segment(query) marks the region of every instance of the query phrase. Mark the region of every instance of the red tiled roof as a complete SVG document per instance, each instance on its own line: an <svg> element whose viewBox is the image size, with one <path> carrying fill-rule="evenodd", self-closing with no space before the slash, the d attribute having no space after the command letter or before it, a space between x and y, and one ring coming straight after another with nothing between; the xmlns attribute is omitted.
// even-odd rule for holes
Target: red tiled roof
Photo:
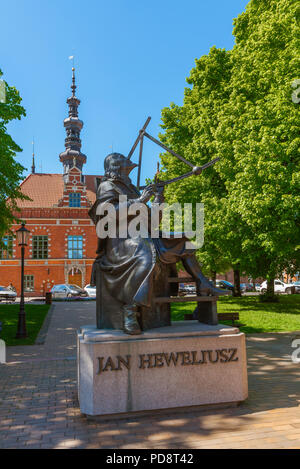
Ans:
<svg viewBox="0 0 300 469"><path fill-rule="evenodd" d="M64 183L62 174L51 174L35 173L27 176L20 186L23 194L29 196L33 201L26 200L18 201L18 208L50 208L57 204L63 195ZM95 180L96 176L90 175L85 175L85 180L87 187L87 197L93 204L96 198L96 185Z"/></svg>

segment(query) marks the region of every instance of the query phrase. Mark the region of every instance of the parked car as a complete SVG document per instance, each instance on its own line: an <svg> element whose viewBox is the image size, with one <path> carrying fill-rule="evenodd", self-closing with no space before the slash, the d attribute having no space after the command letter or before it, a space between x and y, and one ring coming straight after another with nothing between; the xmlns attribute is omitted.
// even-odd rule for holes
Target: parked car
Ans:
<svg viewBox="0 0 300 469"><path fill-rule="evenodd" d="M178 290L179 296L183 296L187 294L196 294L196 287L193 285L187 285L183 283L179 283L179 287Z"/></svg>
<svg viewBox="0 0 300 469"><path fill-rule="evenodd" d="M300 281L295 281L297 282L293 282L293 286L295 287L295 293L300 293Z"/></svg>
<svg viewBox="0 0 300 469"><path fill-rule="evenodd" d="M254 291L254 288L252 284L248 283L242 283L241 282L240 287L241 292L250 292Z"/></svg>
<svg viewBox="0 0 300 469"><path fill-rule="evenodd" d="M196 296L196 286L194 285L187 285L186 284L185 289L186 294L195 294Z"/></svg>
<svg viewBox="0 0 300 469"><path fill-rule="evenodd" d="M17 296L17 294L16 292L11 290L6 287L2 286L0 286L0 302L3 298L4 299L11 301L15 301Z"/></svg>
<svg viewBox="0 0 300 469"><path fill-rule="evenodd" d="M180 296L184 296L185 294L185 284L183 283L179 283L178 288L178 295Z"/></svg>
<svg viewBox="0 0 300 469"><path fill-rule="evenodd" d="M61 284L59 285L54 285L51 290L52 296L54 299L57 298L62 298L81 297L87 297L88 293L83 289L76 285L66 284Z"/></svg>
<svg viewBox="0 0 300 469"><path fill-rule="evenodd" d="M89 297L95 298L96 296L96 286L92 286L89 284L85 286L84 289L87 293Z"/></svg>
<svg viewBox="0 0 300 469"><path fill-rule="evenodd" d="M227 290L232 291L234 290L234 285L229 282L225 280L218 280L217 278L216 283L216 287L218 288Z"/></svg>
<svg viewBox="0 0 300 469"><path fill-rule="evenodd" d="M275 279L274 284L274 292L277 293L283 293L292 294L295 290L295 288L293 284L291 283L285 283L277 279ZM267 281L264 281L261 285L260 291L261 293L265 293L267 290Z"/></svg>
<svg viewBox="0 0 300 469"><path fill-rule="evenodd" d="M251 285L253 293L254 292L260 292L260 290L261 284L259 283L253 283L249 282L249 285Z"/></svg>

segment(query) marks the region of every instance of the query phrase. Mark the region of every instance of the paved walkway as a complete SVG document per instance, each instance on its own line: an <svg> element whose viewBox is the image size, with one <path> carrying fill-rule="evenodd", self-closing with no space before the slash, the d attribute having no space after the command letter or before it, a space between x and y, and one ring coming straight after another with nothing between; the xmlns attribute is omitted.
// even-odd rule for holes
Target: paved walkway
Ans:
<svg viewBox="0 0 300 469"><path fill-rule="evenodd" d="M300 364L292 364L290 357L292 350L291 343L299 334L278 334L252 335L247 339L249 374L249 399L239 407L195 412L171 413L119 420L96 422L89 421L79 413L76 385L76 331L80 325L93 323L95 316L95 302L87 304L81 303L60 303L55 305L45 344L32 346L8 348L8 363L0 366L0 448L173 448L300 448Z"/></svg>

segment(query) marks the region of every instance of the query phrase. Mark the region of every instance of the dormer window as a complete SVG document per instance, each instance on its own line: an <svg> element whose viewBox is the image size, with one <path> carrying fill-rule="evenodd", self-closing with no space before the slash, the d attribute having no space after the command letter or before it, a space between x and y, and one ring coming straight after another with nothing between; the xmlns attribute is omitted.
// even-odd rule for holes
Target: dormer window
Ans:
<svg viewBox="0 0 300 469"><path fill-rule="evenodd" d="M74 192L69 194L69 207L81 207L81 194L79 193Z"/></svg>

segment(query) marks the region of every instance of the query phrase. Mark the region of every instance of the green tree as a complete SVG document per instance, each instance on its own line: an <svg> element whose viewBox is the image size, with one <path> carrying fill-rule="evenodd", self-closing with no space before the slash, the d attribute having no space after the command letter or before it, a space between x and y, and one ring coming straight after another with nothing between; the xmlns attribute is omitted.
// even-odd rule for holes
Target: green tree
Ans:
<svg viewBox="0 0 300 469"><path fill-rule="evenodd" d="M229 70L226 74L227 58L227 52L213 48L209 56L205 56L196 61L196 68L191 71L191 75L187 80L194 88L185 88L184 103L182 107L173 104L168 108L163 109L162 115L164 134L160 135L161 140L196 165L203 164L215 156L216 150L213 136L215 121L222 98L225 99L224 92L225 87L221 85L228 80ZM213 221L209 218L215 203L219 204L219 197L224 189L223 182L214 168L210 168L205 171L205 177L192 177L182 181L178 184L167 185L166 192L167 200L171 203L179 201L194 203L201 201L205 203L207 198L212 209L205 212L205 245L199 254L206 270L219 270L218 263L223 263L223 257L214 242L214 236L210 236L208 230L214 230ZM169 154L162 154L161 158L162 162L163 178L171 178L187 171L187 166L176 158Z"/></svg>
<svg viewBox="0 0 300 469"><path fill-rule="evenodd" d="M184 103L182 107L171 104L170 108L163 109L162 115L164 134L160 135L161 140L197 165L201 165L215 157L219 156L215 134L220 123L219 118L222 108L229 98L232 67L230 52L213 47L208 55L196 60L196 65L187 81L191 87L184 90ZM220 172L217 163L214 167L208 168L201 176L189 178L175 185L169 185L166 194L167 200L172 203L176 201L191 202L195 203L201 201L205 206L205 244L198 252L198 257L202 264L205 272L214 279L217 272L225 272L232 267L241 268L236 255L239 243L236 222L232 223L232 209L227 217L228 209L226 180ZM173 177L186 171L186 166L171 155L167 154L161 156L165 178ZM234 226L230 237L228 225L225 234L224 221ZM236 294L239 294L239 280L238 282Z"/></svg>
<svg viewBox="0 0 300 469"><path fill-rule="evenodd" d="M300 236L299 221L300 192L299 125L299 106L292 101L292 84L299 72L299 6L295 0L251 0L244 12L234 22L234 34L237 41L232 53L231 97L222 109L222 114L216 134L218 150L222 157L220 171L227 182L228 196L231 205L235 206L243 228L242 256L246 261L248 273L254 277L259 275L267 278L269 292L273 294L273 279L285 269L299 269L299 240Z"/></svg>
<svg viewBox="0 0 300 469"><path fill-rule="evenodd" d="M299 70L299 9L295 0L251 0L245 12L234 21L234 33L237 41L231 52L212 48L209 54L200 58L187 81L192 87L185 90L183 107L172 105L162 110L162 127L165 131L161 139L188 159L200 164L220 155L221 161L200 176L191 178L169 187L166 193L168 200L197 201L202 200L205 204L205 244L198 256L213 270L219 270L217 263L231 265L238 275L240 270L254 277L262 276L269 280L268 285L272 291L274 277L281 273L283 269L299 270L299 187L300 183L299 162L299 105L292 101L292 84ZM186 171L184 165L166 154L161 156L165 177L173 177Z"/></svg>
<svg viewBox="0 0 300 469"><path fill-rule="evenodd" d="M21 104L21 98L18 91L13 87L8 86L4 81L5 91L5 98L4 102L0 102L0 240L4 233L8 230L14 220L16 219L13 213L17 211L17 200L26 198L22 194L19 187L24 169L24 167L15 160L16 153L22 151L20 147L15 143L7 131L7 124L14 119L21 119L22 116L25 116L25 111ZM0 80L3 74L0 69Z"/></svg>

